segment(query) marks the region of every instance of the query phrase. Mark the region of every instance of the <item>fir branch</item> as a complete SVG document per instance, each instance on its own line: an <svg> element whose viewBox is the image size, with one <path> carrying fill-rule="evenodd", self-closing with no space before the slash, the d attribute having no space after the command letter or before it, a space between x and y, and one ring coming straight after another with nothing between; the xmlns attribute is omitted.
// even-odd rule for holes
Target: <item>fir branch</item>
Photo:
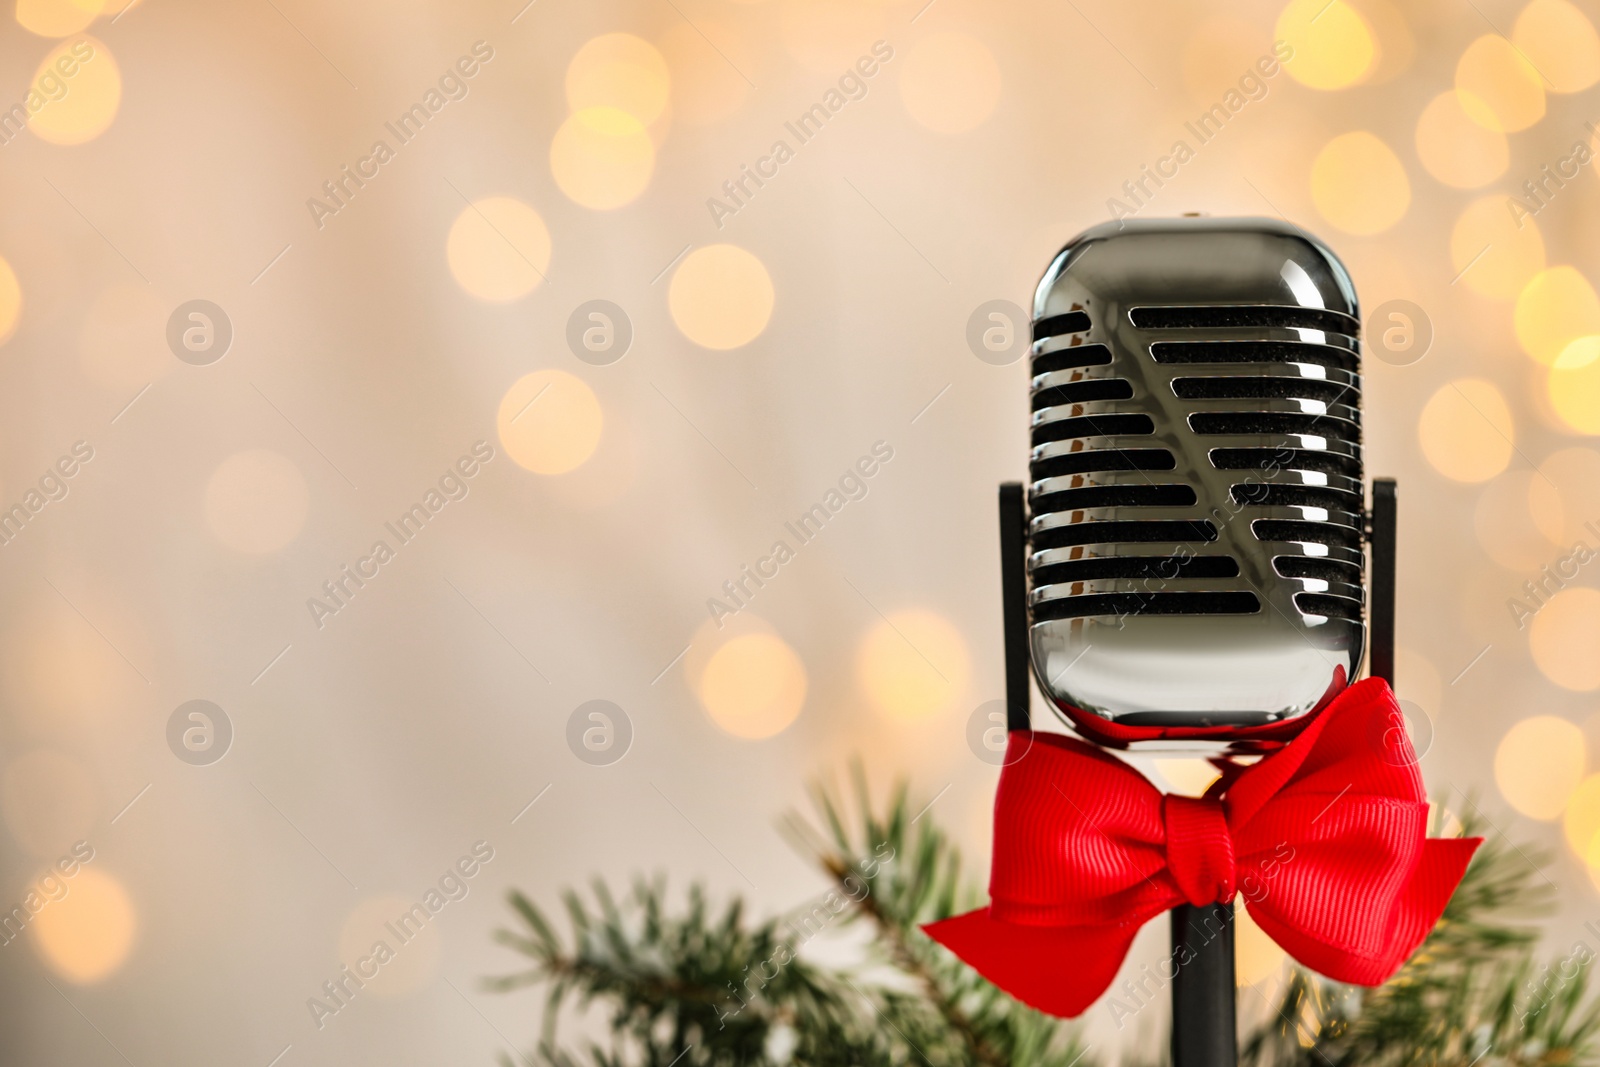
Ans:
<svg viewBox="0 0 1600 1067"><path fill-rule="evenodd" d="M868 890L855 905L872 923L890 961L902 971L914 978L928 1000L944 1021L959 1037L970 1056L971 1062L988 1067L1006 1067L1006 1060L976 1030L961 1008L948 997L933 971L912 947L905 917L890 914L878 897ZM846 853L828 850L814 857L844 893L854 894L856 887L850 883L856 876L856 869ZM820 800L834 816L831 797L821 793ZM837 826L837 817L830 817L830 822ZM868 835L873 830L869 817ZM895 835L903 843L903 833ZM842 844L848 849L849 843L847 839Z"/></svg>
<svg viewBox="0 0 1600 1067"><path fill-rule="evenodd" d="M792 842L817 863L853 901L853 916L866 919L874 928L876 949L883 961L911 980L921 996L905 1006L920 1015L920 1026L941 1026L941 1045L950 1062L980 1065L1092 1065L1075 1036L1076 1027L1025 1007L998 990L925 935L919 927L979 904L977 892L964 881L959 851L932 819L925 819L933 801L912 812L905 782L895 784L880 816L873 805L864 770L858 760L852 767L850 801L833 782L814 782L810 800L824 831L793 811L780 824Z"/></svg>
<svg viewBox="0 0 1600 1067"><path fill-rule="evenodd" d="M618 903L604 884L596 881L587 900L571 892L563 897L573 934L569 946L539 909L519 893L510 895L525 929L497 931L497 940L528 957L533 965L524 972L490 980L489 989L507 991L535 984L549 986L538 1058L553 1067L565 1067L578 1061L556 1045L556 1022L567 1001L580 1008L599 1002L610 1008L610 1024L618 1039L610 1052L591 1046L588 1054L595 1065L621 1064L624 1052L652 1067L716 1067L766 1063L775 1042L793 1038L792 1063L801 1064L836 1062L835 1053L861 1064L892 1064L857 996L835 976L798 959L793 937L781 932L775 920L750 927L737 900L714 916L700 887L691 887L684 913L668 915L665 882L637 882L628 900Z"/></svg>
<svg viewBox="0 0 1600 1067"><path fill-rule="evenodd" d="M1549 855L1519 846L1491 827L1470 797L1461 821L1460 836L1476 836L1487 827L1491 830L1433 931L1398 973L1377 990L1363 991L1331 982L1295 967L1270 1019L1244 1042L1240 1061L1248 1067L1356 1067L1561 1067L1595 1062L1600 1052L1600 1003L1589 991L1589 969L1595 951L1587 946L1555 964L1536 965L1531 951L1540 931L1525 920L1549 910L1555 889L1541 870Z"/></svg>

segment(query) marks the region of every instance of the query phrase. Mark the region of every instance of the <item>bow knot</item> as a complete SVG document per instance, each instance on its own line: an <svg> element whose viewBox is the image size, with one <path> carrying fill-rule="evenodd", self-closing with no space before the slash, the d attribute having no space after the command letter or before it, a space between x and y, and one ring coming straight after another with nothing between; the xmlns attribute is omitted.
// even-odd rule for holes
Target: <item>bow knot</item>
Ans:
<svg viewBox="0 0 1600 1067"><path fill-rule="evenodd" d="M1432 929L1481 839L1427 839L1427 805L1410 740L1395 728L1399 709L1386 683L1370 678L1343 691L1288 745L1247 768L1234 768L1202 798L1164 796L1129 765L1082 741L1051 733L1013 732L997 792L989 907L932 924L924 929L1002 989L1035 1008L1063 1017L1080 1014L1111 984L1137 931L1148 919L1185 901L1198 906L1232 900L1243 883L1255 924L1302 964L1339 981L1373 987L1392 975Z"/></svg>
<svg viewBox="0 0 1600 1067"><path fill-rule="evenodd" d="M1162 799L1162 815L1166 838L1166 858L1168 870L1182 895L1190 904L1198 906L1231 901L1236 893L1237 872L1233 841L1220 800L1209 797L1194 798L1167 794Z"/></svg>

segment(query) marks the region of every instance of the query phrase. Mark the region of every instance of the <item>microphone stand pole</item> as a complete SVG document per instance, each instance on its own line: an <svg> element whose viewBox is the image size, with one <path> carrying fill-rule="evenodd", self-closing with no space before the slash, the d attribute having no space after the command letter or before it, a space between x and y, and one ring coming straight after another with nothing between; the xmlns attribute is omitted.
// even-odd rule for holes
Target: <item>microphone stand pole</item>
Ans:
<svg viewBox="0 0 1600 1067"><path fill-rule="evenodd" d="M1173 1067L1233 1067L1237 1063L1234 910L1232 902L1199 906L1182 903L1171 911L1171 950L1173 954L1171 1059Z"/></svg>

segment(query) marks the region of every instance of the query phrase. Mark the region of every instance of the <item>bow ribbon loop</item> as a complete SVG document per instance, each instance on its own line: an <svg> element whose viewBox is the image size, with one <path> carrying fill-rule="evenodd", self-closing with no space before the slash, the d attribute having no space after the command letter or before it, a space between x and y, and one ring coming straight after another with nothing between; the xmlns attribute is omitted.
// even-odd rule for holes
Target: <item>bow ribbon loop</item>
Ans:
<svg viewBox="0 0 1600 1067"><path fill-rule="evenodd" d="M1398 707L1386 683L1370 678L1341 692L1289 745L1248 768L1232 770L1202 798L1163 795L1127 764L1084 742L1054 734L1015 732L997 792L990 907L931 924L925 931L1014 997L1052 1015L1077 1016L1108 987L1143 922L1178 904L1229 903L1243 887L1256 924L1301 963L1339 981L1376 986L1393 974L1433 927L1481 839L1430 839L1425 836L1427 806L1410 741L1385 726L1398 720Z"/></svg>

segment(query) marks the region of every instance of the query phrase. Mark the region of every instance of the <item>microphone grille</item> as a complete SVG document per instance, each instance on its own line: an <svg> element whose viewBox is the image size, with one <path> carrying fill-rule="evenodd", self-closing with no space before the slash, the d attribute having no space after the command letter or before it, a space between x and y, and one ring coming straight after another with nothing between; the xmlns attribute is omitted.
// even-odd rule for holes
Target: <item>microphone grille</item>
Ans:
<svg viewBox="0 0 1600 1067"><path fill-rule="evenodd" d="M1237 669L1293 638L1354 675L1362 641L1365 523L1360 409L1359 322L1352 290L1335 258L1296 229L1273 223L1187 219L1123 230L1094 230L1068 246L1041 284L1033 327L1031 405L1029 607L1035 645L1073 645L1081 655L1099 646L1105 670L1135 668L1138 652L1233 651ZM1211 711L1248 721L1309 710L1307 686L1293 700L1278 692L1250 697L1218 680L1198 701ZM1046 687L1108 715L1157 712L1143 683L1123 680L1097 699L1071 682Z"/></svg>

